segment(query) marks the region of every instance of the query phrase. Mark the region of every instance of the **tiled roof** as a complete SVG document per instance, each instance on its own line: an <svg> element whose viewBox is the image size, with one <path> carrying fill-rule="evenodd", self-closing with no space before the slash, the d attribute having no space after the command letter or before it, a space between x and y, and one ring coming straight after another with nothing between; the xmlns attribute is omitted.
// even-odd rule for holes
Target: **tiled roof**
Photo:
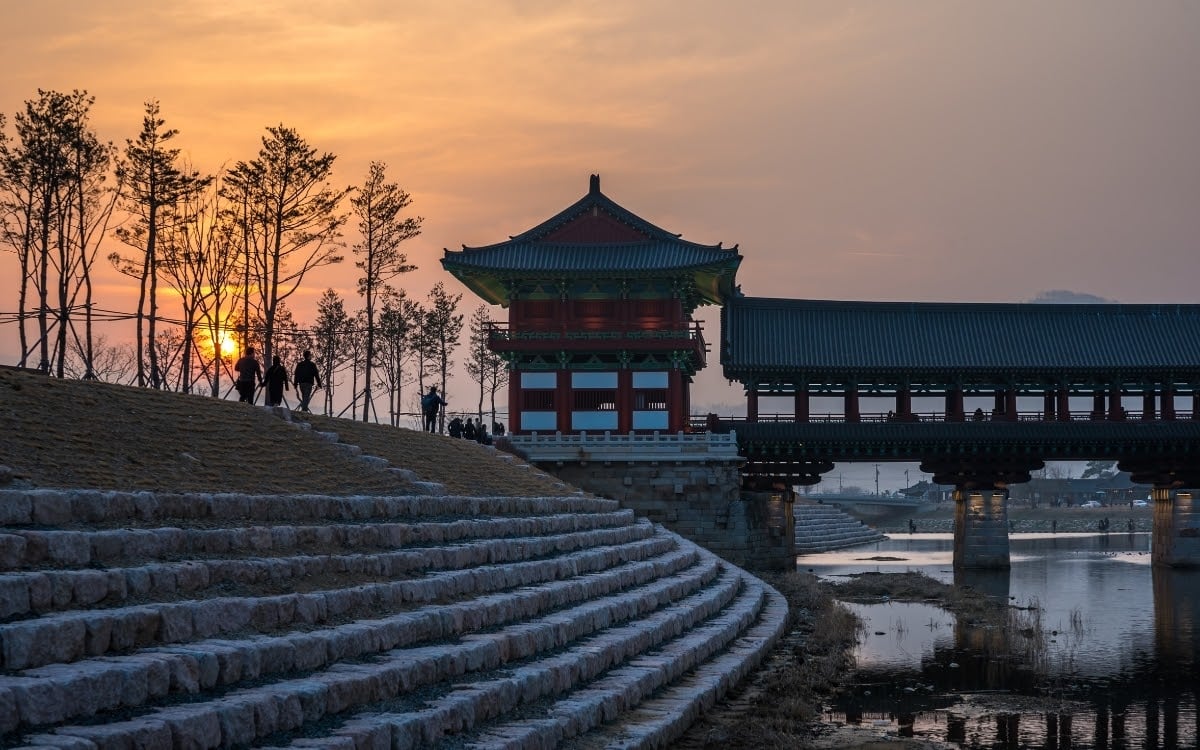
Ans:
<svg viewBox="0 0 1200 750"><path fill-rule="evenodd" d="M719 264L736 266L741 259L736 246L732 248L690 242L643 219L616 203L600 191L598 175L592 175L588 193L578 201L544 222L503 242L479 247L465 247L460 251L446 250L443 264L448 270L455 268L494 271L590 272L605 273L648 270L682 270Z"/></svg>
<svg viewBox="0 0 1200 750"><path fill-rule="evenodd" d="M656 240L635 243L601 244L524 242L515 241L479 248L467 248L460 252L447 252L443 263L464 269L475 269L499 272L591 272L607 274L648 270L682 270L730 263L740 259L735 251L718 247L697 245L676 239L672 241Z"/></svg>
<svg viewBox="0 0 1200 750"><path fill-rule="evenodd" d="M1169 371L1200 377L1200 305L925 303L801 300L731 297L722 310L721 359L727 378L791 373L872 375L897 373L1062 374Z"/></svg>

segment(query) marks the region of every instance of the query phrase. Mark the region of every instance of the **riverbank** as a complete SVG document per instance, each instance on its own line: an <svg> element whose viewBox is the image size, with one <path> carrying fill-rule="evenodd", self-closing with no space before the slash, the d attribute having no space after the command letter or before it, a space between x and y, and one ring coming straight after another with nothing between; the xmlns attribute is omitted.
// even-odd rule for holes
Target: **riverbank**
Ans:
<svg viewBox="0 0 1200 750"><path fill-rule="evenodd" d="M790 601L790 632L774 650L764 667L703 716L673 747L691 750L875 750L940 750L954 746L934 741L890 735L875 727L825 723L821 719L824 703L847 683L854 670L853 654L862 625L839 601L869 601L887 597L897 601L932 601L970 619L1002 618L1005 608L971 591L960 591L917 573L869 574L851 577L838 585L822 582L807 572L762 575Z"/></svg>
<svg viewBox="0 0 1200 750"><path fill-rule="evenodd" d="M1035 507L1009 505L1008 512L1011 533L1082 533L1102 531L1101 523L1107 519L1110 533L1147 532L1152 531L1153 507L1108 506L1097 508L1061 507ZM908 520L912 520L918 533L954 533L954 506L951 501L936 505L928 505L904 512L877 516L851 511L853 515L873 527L889 535L907 534L910 530Z"/></svg>

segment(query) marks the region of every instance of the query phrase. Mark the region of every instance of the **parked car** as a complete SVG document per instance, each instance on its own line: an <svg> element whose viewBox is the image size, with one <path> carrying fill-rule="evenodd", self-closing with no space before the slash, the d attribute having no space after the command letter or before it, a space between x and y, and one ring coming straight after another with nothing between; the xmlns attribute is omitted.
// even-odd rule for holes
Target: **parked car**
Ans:
<svg viewBox="0 0 1200 750"><path fill-rule="evenodd" d="M1141 499L1137 499L1132 502L1132 507L1143 508L1148 507L1149 503L1145 500Z"/></svg>
<svg viewBox="0 0 1200 750"><path fill-rule="evenodd" d="M1090 500L1081 504L1081 508L1099 508L1103 505L1098 501L1094 500Z"/></svg>

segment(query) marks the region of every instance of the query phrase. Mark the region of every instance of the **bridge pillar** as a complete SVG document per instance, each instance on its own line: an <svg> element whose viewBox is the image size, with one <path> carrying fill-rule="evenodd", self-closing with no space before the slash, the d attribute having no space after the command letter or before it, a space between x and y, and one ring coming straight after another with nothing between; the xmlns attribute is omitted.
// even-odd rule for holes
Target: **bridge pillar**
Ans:
<svg viewBox="0 0 1200 750"><path fill-rule="evenodd" d="M859 399L858 386L854 382L846 385L846 390L844 395L845 403L845 418L847 422L860 422Z"/></svg>
<svg viewBox="0 0 1200 750"><path fill-rule="evenodd" d="M946 407L947 421L957 422L961 422L965 421L964 399L964 389L960 386L955 386L946 393Z"/></svg>
<svg viewBox="0 0 1200 750"><path fill-rule="evenodd" d="M984 488L971 489L960 485L954 490L955 510L954 554L953 564L955 569L1006 569L1010 567L1007 505L1008 489Z"/></svg>
<svg viewBox="0 0 1200 750"><path fill-rule="evenodd" d="M1153 565L1186 568L1200 568L1200 492L1193 490L1185 490L1155 485L1151 492L1154 504L1151 555Z"/></svg>

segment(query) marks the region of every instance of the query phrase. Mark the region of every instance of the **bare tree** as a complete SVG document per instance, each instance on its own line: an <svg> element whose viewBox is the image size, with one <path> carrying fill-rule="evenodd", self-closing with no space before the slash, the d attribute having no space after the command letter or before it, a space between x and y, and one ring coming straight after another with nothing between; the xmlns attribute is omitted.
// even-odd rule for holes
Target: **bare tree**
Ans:
<svg viewBox="0 0 1200 750"><path fill-rule="evenodd" d="M182 211L191 204L190 198L208 185L212 178L178 167L180 151L166 145L179 134L176 129L166 129L157 100L146 101L142 130L136 141L127 139L124 154L117 167L117 175L122 184L124 209L136 219L132 225L119 228L115 236L136 251L134 256L123 256L113 251L108 258L123 273L139 281L137 320L138 385L147 384L143 363L148 348L149 383L154 389L162 386L156 331L161 234L171 231L174 225L191 219Z"/></svg>
<svg viewBox="0 0 1200 750"><path fill-rule="evenodd" d="M466 366L468 374L479 386L477 416L482 424L485 396L490 395L490 422L494 425L496 420L495 393L507 383L507 372L503 358L491 350L488 346L492 321L486 305L480 305L473 312L469 322L469 350L467 355Z"/></svg>
<svg viewBox="0 0 1200 750"><path fill-rule="evenodd" d="M314 358L321 373L321 378L325 388L324 413L328 416L332 411L335 386L334 374L347 358L341 343L352 323L344 308L344 302L332 288L325 291L318 303L318 315L316 324L312 331L314 351Z"/></svg>
<svg viewBox="0 0 1200 750"><path fill-rule="evenodd" d="M222 202L219 182L214 179L203 189L190 192L179 199L178 212L188 220L176 222L165 235L161 264L164 280L179 296L188 347L185 351L181 366L188 376L184 381L184 390L189 393L197 379L204 378L213 396L220 396L221 377L227 360L232 360L236 342L231 285L237 277L240 257L234 241L234 226Z"/></svg>
<svg viewBox="0 0 1200 750"><path fill-rule="evenodd" d="M93 343L90 364L85 350L76 343L66 361L65 369L68 377L84 379L90 371L92 378L100 381L128 385L136 380L135 353L132 346L127 344L113 345L109 344L105 336L101 335L96 337Z"/></svg>
<svg viewBox="0 0 1200 750"><path fill-rule="evenodd" d="M402 404L403 387L413 381L412 375L406 375L406 366L413 356L414 338L422 317L419 304L407 298L404 291L386 296L379 318L378 331L380 341L379 362L384 373L381 382L387 389L389 401L390 424L398 427Z"/></svg>
<svg viewBox="0 0 1200 750"><path fill-rule="evenodd" d="M364 272L358 281L358 292L364 297L365 347L364 360L364 397L361 421L368 421L368 412L372 404L371 380L375 349L376 304L379 295L389 289L388 282L400 274L414 270L416 266L408 263L406 255L400 251L400 244L420 234L421 217L402 217L401 212L412 203L410 196L396 184L386 182L386 164L372 161L366 181L351 200L362 240L352 248L360 258L355 265Z"/></svg>
<svg viewBox="0 0 1200 750"><path fill-rule="evenodd" d="M95 226L107 223L112 207L103 207L104 183L111 157L111 145L100 142L89 126L88 118L93 98L78 90L67 94L39 89L37 100L26 100L24 110L15 116L16 140L5 138L0 144L0 172L3 176L3 241L17 252L20 269L19 315L21 319L21 367L36 346L40 354L39 369L48 373L56 360L58 376L64 376L68 345L67 327L82 290L89 304L87 335L90 339L90 265L95 254ZM30 288L36 293L38 341L30 345L24 326ZM50 348L52 333L56 336L53 355Z"/></svg>
<svg viewBox="0 0 1200 750"><path fill-rule="evenodd" d="M442 282L438 282L429 293L428 298L429 302L424 321L424 342L429 348L430 359L436 373L440 379L441 392L444 396L452 365L451 354L459 346L464 320L463 314L454 314L463 294L453 295L447 293ZM444 431L445 410L440 410L438 432Z"/></svg>
<svg viewBox="0 0 1200 750"><path fill-rule="evenodd" d="M257 159L239 163L226 175L225 192L237 212L241 227L239 237L245 262L245 295L246 319L252 303L258 310L264 323L263 353L269 363L273 351L276 315L280 304L297 291L306 275L315 268L339 262L343 259L336 251L340 245L341 229L348 217L338 207L353 188L331 189L327 183L336 156L328 153L318 155L294 130L281 126L267 128Z"/></svg>

